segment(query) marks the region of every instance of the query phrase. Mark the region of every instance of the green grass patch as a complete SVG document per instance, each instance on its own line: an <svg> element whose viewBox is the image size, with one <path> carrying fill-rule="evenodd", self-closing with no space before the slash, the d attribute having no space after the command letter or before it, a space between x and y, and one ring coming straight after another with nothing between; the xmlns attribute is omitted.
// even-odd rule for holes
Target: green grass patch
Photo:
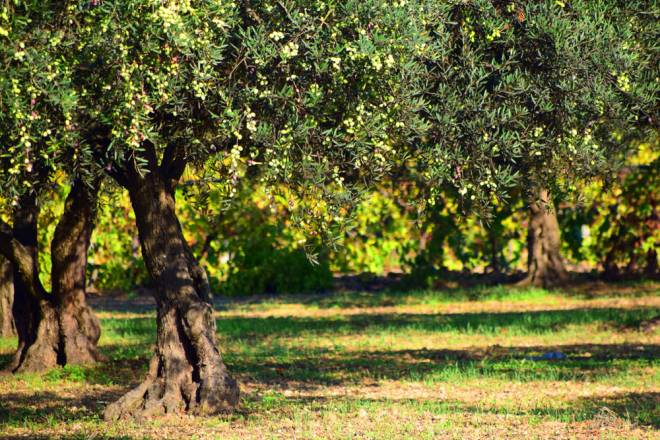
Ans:
<svg viewBox="0 0 660 440"><path fill-rule="evenodd" d="M226 304L227 315L217 319L218 336L227 366L245 386L240 410L230 415L173 422L107 424L100 419L103 407L143 379L155 340L156 328L154 314L103 314L100 349L109 361L91 366L67 366L39 374L0 375L0 433L27 437L102 438L160 438L167 430L192 438L232 437L234 428L244 430L248 438L291 437L349 437L355 432L366 438L434 438L453 431L468 439L476 426L525 426L531 437L543 437L548 422L558 422L573 430L591 424L612 430L614 438L635 438L640 431L660 428L660 331L645 325L660 314L654 295L624 307L616 300L593 307L585 298L573 308L561 309L558 304L577 300L569 294L532 289L483 288L464 291L463 296L430 291L320 295L247 303L242 301ZM6 366L16 343L15 338L0 339L0 362ZM534 359L550 351L562 351L566 359L545 361ZM483 312L484 302L496 303L495 311Z"/></svg>

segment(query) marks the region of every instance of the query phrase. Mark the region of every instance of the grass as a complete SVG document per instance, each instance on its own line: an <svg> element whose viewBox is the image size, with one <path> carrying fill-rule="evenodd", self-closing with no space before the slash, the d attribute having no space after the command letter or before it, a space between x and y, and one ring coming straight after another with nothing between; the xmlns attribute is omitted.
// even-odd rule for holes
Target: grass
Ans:
<svg viewBox="0 0 660 440"><path fill-rule="evenodd" d="M100 419L101 409L143 378L155 335L154 313L125 304L118 308L98 306L103 328L100 348L111 360L96 366L68 366L43 373L0 376L0 437L6 438L341 438L657 438L660 427L660 331L648 323L660 314L659 286L647 283L550 292L537 289L481 288L448 291L360 292L257 298L219 302L216 324L226 363L242 384L243 395L240 409L232 414L209 417L171 417L145 422L106 423ZM0 363L6 363L15 345L15 340L0 339ZM555 350L566 354L566 360L540 361L533 358Z"/></svg>

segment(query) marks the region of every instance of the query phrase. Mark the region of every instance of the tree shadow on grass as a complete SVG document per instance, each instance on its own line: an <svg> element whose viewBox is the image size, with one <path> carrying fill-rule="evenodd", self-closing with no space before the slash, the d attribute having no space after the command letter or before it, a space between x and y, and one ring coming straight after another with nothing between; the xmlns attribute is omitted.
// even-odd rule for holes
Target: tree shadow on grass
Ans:
<svg viewBox="0 0 660 440"><path fill-rule="evenodd" d="M331 317L227 317L216 320L219 333L231 337L247 338L268 335L297 336L308 334L338 334L363 333L367 331L377 332L382 330L393 331L408 329L430 332L452 332L478 334L497 334L504 330L521 334L536 334L556 332L570 325L601 324L616 328L635 329L647 320L658 316L659 310L655 308L642 308L621 310L616 308L603 308L599 309L581 309L491 313L405 314L361 314Z"/></svg>
<svg viewBox="0 0 660 440"><path fill-rule="evenodd" d="M525 417L536 416L567 423L591 421L602 427L617 425L622 419L636 426L655 429L660 428L660 392L648 392L622 392L613 394L584 397L564 401L562 406L551 405L526 409L516 409L506 406L499 406L493 403L480 406L471 405L456 399L402 398L398 399L339 396L308 396L293 398L270 399L264 406L264 398L256 395L250 396L253 404L248 414L254 416L264 409L271 411L277 406L286 407L289 412L291 407L334 407L341 406L345 410L357 410L362 407L371 407L375 404L386 406L403 405L427 414L490 414Z"/></svg>
<svg viewBox="0 0 660 440"><path fill-rule="evenodd" d="M595 309L551 310L527 312L427 314L362 314L332 317L231 317L216 319L218 333L228 340L259 348L259 344L276 344L276 337L310 337L334 335L344 336L378 334L385 332L391 334L408 330L432 333L447 333L496 335L504 333L524 335L555 333L570 325L598 324L608 330L638 330L642 324L658 315L659 310L655 308L643 308L623 310L614 308ZM103 338L111 343L100 346L103 353L113 358L142 358L150 353L150 345L155 341L156 327L155 319L143 317L102 319ZM0 354L0 367L8 364L12 354ZM112 341L120 339L126 343L114 345Z"/></svg>
<svg viewBox="0 0 660 440"><path fill-rule="evenodd" d="M553 408L543 408L529 411L534 414L551 417L558 420L598 420L604 424L616 417L626 420L636 425L651 427L655 429L660 429L660 393L651 391L647 392L624 392L611 395L583 397L576 400L574 407L557 409Z"/></svg>
<svg viewBox="0 0 660 440"><path fill-rule="evenodd" d="M504 411L497 408L465 407L464 410L474 413L484 412L495 413L505 413L511 415L525 416L534 415L544 417L559 421L568 422L594 421L603 426L615 424L617 418L622 419L635 425L656 429L660 428L660 393L649 391L647 392L623 392L607 395L599 395L579 398L566 402L566 406L560 407L551 406L524 410L514 410L508 409Z"/></svg>
<svg viewBox="0 0 660 440"><path fill-rule="evenodd" d="M228 357L231 371L252 382L285 385L289 383L303 383L310 387L355 384L376 380L450 382L470 379L493 378L508 381L528 382L535 381L597 381L627 374L628 370L648 366L660 357L660 345L579 344L575 345L524 347L490 347L461 350L406 350L347 352L334 353L328 350L316 350L297 353L289 350L287 356ZM528 358L550 350L560 350L568 356L566 360L556 361L533 361Z"/></svg>
<svg viewBox="0 0 660 440"><path fill-rule="evenodd" d="M0 371L4 371L2 370L6 368L4 367L10 364L13 354L8 353L6 354L0 354Z"/></svg>
<svg viewBox="0 0 660 440"><path fill-rule="evenodd" d="M490 377L510 381L596 381L650 365L660 359L660 344L591 344L526 347L478 347L461 350L370 350L345 352L326 348L281 346L276 339L280 337L328 335L377 334L383 331L393 334L408 329L430 332L453 332L478 334L499 333L504 329L523 333L553 333L567 325L596 323L608 326L634 325L656 314L658 309L647 308L630 310L606 309L556 310L519 313L413 314L362 314L334 318L292 317L273 318L237 317L218 319L218 329L221 336L249 350L225 350L228 367L241 381L272 385L288 385L315 388L331 385L358 384L375 380L425 381L440 382ZM126 388L117 392L92 392L78 398L61 397L51 391L28 397L12 393L1 396L0 425L19 421L65 420L97 417L104 403L114 400L143 378L151 349L149 343L155 335L155 322L153 318L112 319L113 337L134 339L134 343L106 344L100 348L111 360L94 366L66 367L46 372L43 377L54 382L64 379L104 385L116 384ZM585 414L608 408L616 413L634 410L634 418L657 427L657 393L644 393L617 398L587 399L581 404ZM569 357L565 360L549 362L526 359L547 351L561 351ZM537 411L539 416L571 417L575 410L571 407L566 409L543 408ZM0 367L9 362L11 354L0 355ZM109 330L105 321L104 331Z"/></svg>
<svg viewBox="0 0 660 440"><path fill-rule="evenodd" d="M357 411L363 407L372 408L375 403L391 409L393 405L405 405L424 414L492 414L527 417L535 416L563 422L574 422L591 421L601 427L617 426L622 419L635 425L655 429L660 428L658 407L660 403L660 392L623 392L609 395L585 397L566 401L564 406L558 407L554 406L517 410L502 406L480 406L468 405L456 399L404 399L366 398L343 396L310 396L295 398L282 398L265 400L260 396L254 394L247 396L247 408L239 409L238 414L221 416L230 420L234 418L257 417L262 413L268 413L272 418L272 413L281 410L289 414L297 407L330 408L340 408L345 412ZM98 420L102 410L107 403L119 397L120 392L92 391L87 390L85 395L77 397L63 397L56 393L48 392L28 396L18 393L11 393L3 395L3 404L0 408L0 429L11 426L20 427L53 423L69 423ZM22 436L2 436L8 439L41 439L52 438L45 434L32 433ZM71 434L62 433L58 438L70 440L88 438L85 433ZM131 436L106 436L97 433L93 438L130 440Z"/></svg>
<svg viewBox="0 0 660 440"><path fill-rule="evenodd" d="M556 332L569 325L596 324L611 328L633 328L658 313L658 309L646 308L624 310L608 308L505 313L419 314L365 314L331 317L234 317L217 319L218 334L240 350L223 349L232 370L256 381L295 380L323 384L350 382L361 378L410 379L419 380L458 377L463 373L472 377L492 375L519 380L583 380L610 375L611 361L623 359L636 362L660 358L657 345L606 345L516 348L486 347L455 351L443 350L337 352L316 347L306 348L303 340L299 348L277 344L280 337L355 336L387 334L407 336L405 330L433 333L494 334L547 334ZM139 381L145 370L155 336L155 320L151 318L132 317L102 320L104 336L109 341L121 339L123 344L103 344L100 350L112 360L94 367L67 367L49 372L54 380L64 378L101 384L127 384ZM559 349L569 355L569 359L553 366L530 362L521 363L525 357ZM1 355L0 367L8 363L11 355Z"/></svg>
<svg viewBox="0 0 660 440"><path fill-rule="evenodd" d="M514 283L525 277L522 273L510 276L487 274L472 274L455 273L445 276L445 287L429 290L406 285L404 276L375 276L367 274L343 276L334 290L319 293L256 295L241 297L231 297L217 296L213 298L215 310L221 310L246 304L269 307L272 303L283 304L298 304L326 309L331 308L364 308L403 305L411 302L460 302L490 300L506 300L512 297L518 297L533 290L537 297L543 292L539 289L533 289L516 287ZM580 299L607 298L632 298L657 294L660 288L660 283L652 280L638 281L604 282L591 276L574 274L572 282L552 292L568 297ZM130 298L107 295L88 297L88 303L97 311L111 312L155 313L155 302L146 289L140 296Z"/></svg>
<svg viewBox="0 0 660 440"><path fill-rule="evenodd" d="M275 337L293 337L327 335L375 334L385 331L391 333L406 330L430 332L446 332L464 334L500 334L504 332L521 335L554 333L572 325L600 324L606 330L637 330L660 313L656 308L619 309L612 308L596 309L551 310L539 311L495 313L399 314L359 314L342 316L304 317L289 316L281 317L224 317L216 320L218 333L227 338L249 341ZM102 319L104 340L119 338L144 343L155 341L156 319L141 317Z"/></svg>
<svg viewBox="0 0 660 440"><path fill-rule="evenodd" d="M325 348L302 349L298 350L270 345L249 353L225 351L225 359L229 369L240 381L265 386L302 387L314 389L330 386L356 385L380 380L397 381L454 382L491 378L507 381L527 382L538 381L574 381L581 382L607 380L652 365L660 356L660 345L643 344L581 344L577 345L508 347L478 347L461 350L428 350L336 351ZM125 346L104 346L103 351L111 359L107 362L90 366L68 366L51 370L42 376L45 380L54 383L63 380L99 385L120 385L128 390L143 379L148 363L148 356L126 359L113 356L114 350ZM539 355L549 350L559 350L567 355L567 359L559 361L532 361L529 357Z"/></svg>
<svg viewBox="0 0 660 440"><path fill-rule="evenodd" d="M414 378L456 376L465 371L474 376L479 373L505 375L507 363L513 366L509 375L514 379L522 367L513 361L548 351L562 350L569 355L569 359L553 368L541 368L543 375L559 379L589 378L585 370L606 375L610 360L660 358L656 345L608 345L578 346L582 353L571 352L569 347L537 347L512 349L492 347L474 348L468 351L433 350L342 353L319 348L305 348L304 340L297 349L278 344L278 337L358 336L401 333L404 338L406 330L433 333L447 333L497 335L504 333L524 335L554 333L570 325L598 324L607 328L634 328L659 312L656 308L622 309L606 308L504 313L418 314L366 314L332 317L232 317L217 319L218 331L222 338L242 349L235 351L223 349L230 364L234 364L232 370L253 378L257 381L273 380L280 376L324 383L340 383L347 377L358 377L361 370L366 377L399 379L407 376ZM100 350L112 360L86 371L83 367L63 369L66 376L101 384L137 382L143 373L152 350L151 345L155 339L155 322L153 318L131 317L102 320L104 336L110 344L104 343ZM11 355L1 355L0 366L8 364ZM533 378L524 368L522 377ZM111 344L121 338L122 344ZM550 375L546 370L556 371Z"/></svg>
<svg viewBox="0 0 660 440"><path fill-rule="evenodd" d="M594 309L588 308L565 310L552 310L496 313L492 312L465 313L405 314L394 313L345 315L314 317L298 317L294 316L274 317L223 317L216 320L218 332L226 337L246 339L268 336L294 336L328 334L344 334L385 331L396 331L410 329L431 332L450 332L480 334L495 334L505 331L521 334L538 334L556 332L570 325L602 324L610 329L623 330L638 330L643 323L658 316L660 309L651 307L633 309L603 308ZM151 341L155 336L155 319L148 317L107 318L102 320L104 335L108 334L112 337L131 337Z"/></svg>
<svg viewBox="0 0 660 440"><path fill-rule="evenodd" d="M507 347L496 346L471 348L462 350L394 350L345 352L324 348L294 350L273 345L264 345L264 349L246 354L227 351L225 358L229 369L241 381L268 387L295 387L313 390L329 386L357 385L381 380L396 381L454 382L492 378L505 381L527 382L540 381L564 381L587 382L611 379L653 365L660 357L660 345L648 344L575 344L571 345ZM101 347L109 358L107 362L89 366L68 366L43 373L40 377L47 382L57 383L63 380L104 386L117 385L129 390L142 380L147 369L148 355L124 359L126 345ZM567 355L567 359L559 361L533 361L528 358L556 349ZM135 350L149 354L150 347L140 345Z"/></svg>
<svg viewBox="0 0 660 440"><path fill-rule="evenodd" d="M523 380L550 378L557 380L582 380L612 374L610 361L619 359L636 360L660 358L657 346L605 345L562 347L533 347L513 349L490 347L459 351L440 350L399 352L362 352L342 353L320 348L305 348L303 341L298 349L278 344L278 338L285 337L349 336L387 333L394 334L407 330L435 333L492 334L543 334L554 333L569 325L596 324L609 328L633 328L658 313L656 309L648 308L625 310L607 308L505 313L415 314L366 314L332 317L232 317L217 319L218 333L231 344L247 349L235 351L223 349L232 370L256 381L293 380L332 384L365 377L395 379L408 377L417 379L455 377L465 374L475 377L481 374ZM133 361L141 369L136 373L122 375L131 381L143 371L150 349L155 333L155 319L134 317L104 321L104 332L110 326L113 337L138 341L131 345L104 345L101 350L112 359L141 359L142 363ZM537 363L519 364L525 357L562 349L569 356L568 360L552 366ZM109 374L126 368L126 363L119 362L114 366L104 366Z"/></svg>
<svg viewBox="0 0 660 440"><path fill-rule="evenodd" d="M617 369L648 365L660 358L660 345L624 344L580 344L551 347L566 354L568 360L548 362L528 361L528 357L548 350L548 346L524 347L484 347L461 350L393 350L337 353L326 349L303 350L279 356L266 352L250 356L230 355L229 368L243 381L261 384L263 388L282 387L314 390L333 385L359 384L379 379L404 381L413 380L450 381L493 377L508 381L568 380L577 381L596 381L617 373L611 363L617 363ZM0 426L21 426L54 422L67 422L98 419L103 408L141 380L146 368L147 357L134 359L112 358L107 363L85 367L66 367L46 373L46 379L55 371L64 372L53 381L83 371L79 377L86 383L117 384L126 388L112 391L86 389L84 396L64 397L52 391L43 392L28 396L18 393L4 393L0 407ZM561 421L584 421L615 415L637 424L658 427L659 392L625 393L576 399L561 407L552 406L522 410L506 408L472 407L460 402L440 399L424 403L423 408L430 411L510 414L524 416L539 416ZM321 397L285 399L284 406L308 403L329 404L333 398L346 401L347 397ZM240 411L243 416L257 413L263 409L258 403ZM257 402L255 394L244 396L248 401ZM110 355L117 347L107 346L103 348ZM415 406L423 400L409 399ZM394 402L390 398L381 400L385 403Z"/></svg>
<svg viewBox="0 0 660 440"><path fill-rule="evenodd" d="M362 308L401 305L411 302L458 302L492 300L503 300L533 291L537 294L542 294L542 289L519 287L514 284L524 278L524 272L511 275L493 274L468 274L457 272L452 272L439 275L437 286L431 289L408 283L409 277L399 275L387 276L376 276L372 274L364 274L343 276L335 280L336 288L332 291L310 294L258 295L239 298L215 297L215 304L218 309L237 304L267 305L271 303L286 304L300 304L322 308ZM555 294L578 299L609 298L631 298L657 294L660 287L658 281L648 280L606 282L590 275L573 273L571 282L559 288L550 290Z"/></svg>
<svg viewBox="0 0 660 440"><path fill-rule="evenodd" d="M122 391L93 390L87 389L81 395L74 397L65 397L58 393L50 391L45 391L32 394L14 393L3 393L0 408L0 430L5 426L23 427L38 424L48 424L88 421L98 421L105 406L109 403L118 399L121 395ZM29 438L38 438L38 436L32 436Z"/></svg>

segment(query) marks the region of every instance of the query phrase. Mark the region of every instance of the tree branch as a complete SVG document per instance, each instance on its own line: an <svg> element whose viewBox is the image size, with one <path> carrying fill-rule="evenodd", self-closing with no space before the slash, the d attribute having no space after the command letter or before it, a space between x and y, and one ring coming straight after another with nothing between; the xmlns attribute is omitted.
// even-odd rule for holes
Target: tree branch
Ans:
<svg viewBox="0 0 660 440"><path fill-rule="evenodd" d="M185 170L187 163L185 148L181 145L176 143L172 143L167 146L162 159L160 167L161 173L168 183L170 190L174 190L178 182Z"/></svg>
<svg viewBox="0 0 660 440"><path fill-rule="evenodd" d="M28 288L30 294L38 299L45 299L45 289L39 279L35 269L34 259L30 252L13 236L12 229L7 223L0 219L0 252L6 259L10 261L18 274L22 283Z"/></svg>
<svg viewBox="0 0 660 440"><path fill-rule="evenodd" d="M113 162L113 163L109 164L105 169L106 174L107 174L119 185L124 188L128 188L128 179L125 173L120 168L117 164Z"/></svg>

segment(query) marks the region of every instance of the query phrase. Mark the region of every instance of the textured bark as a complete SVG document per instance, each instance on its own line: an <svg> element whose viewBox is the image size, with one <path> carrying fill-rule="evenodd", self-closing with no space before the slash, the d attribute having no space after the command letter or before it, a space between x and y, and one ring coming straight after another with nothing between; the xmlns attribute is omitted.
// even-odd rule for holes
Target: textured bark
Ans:
<svg viewBox="0 0 660 440"><path fill-rule="evenodd" d="M96 205L97 189L86 186L83 182L77 181L73 186L66 200L63 214L58 223L51 244L52 270L51 274L53 295L57 309L63 364L84 364L102 360L96 346L100 333L100 323L85 301L87 254L94 223Z"/></svg>
<svg viewBox="0 0 660 440"><path fill-rule="evenodd" d="M18 339L18 347L9 368L15 372L28 372L51 368L58 364L59 350L59 330L54 307L48 295L39 280L37 226L38 210L36 198L33 194L26 194L19 201L19 205L13 215L13 228L10 246L11 253L4 255L12 261L14 285L14 296L13 311Z"/></svg>
<svg viewBox="0 0 660 440"><path fill-rule="evenodd" d="M4 257L0 256L0 337L10 337L16 334L13 317L12 309L14 293L13 286L12 266Z"/></svg>
<svg viewBox="0 0 660 440"><path fill-rule="evenodd" d="M560 285L566 281L568 277L562 258L560 250L561 242L560 232L556 213L550 206L551 201L546 190L540 190L538 199L531 201L529 205L530 217L528 229L528 274L521 284L543 287L550 287Z"/></svg>
<svg viewBox="0 0 660 440"><path fill-rule="evenodd" d="M13 312L18 338L18 348L10 367L13 372L37 371L51 368L58 365L90 363L102 359L95 347L101 332L99 323L85 302L85 275L87 252L93 224L96 190L88 188L84 183L77 180L67 198L62 216L58 223L52 243L52 271L53 293L46 292L39 279L37 240L37 225L38 209L34 195L27 195L23 197L14 213L14 223L11 235L4 231L0 241L0 251L13 262L14 296Z"/></svg>
<svg viewBox="0 0 660 440"><path fill-rule="evenodd" d="M141 418L173 413L212 414L228 410L237 405L239 396L238 384L229 374L224 364L217 344L208 283L205 272L195 259L184 238L175 210L175 200L171 182L161 174L161 170L152 168L151 172L144 176L134 173L127 179L130 198L135 213L144 261L156 287L155 296L157 307L157 339L156 352L150 363L149 371L143 383L106 408L105 419Z"/></svg>
<svg viewBox="0 0 660 440"><path fill-rule="evenodd" d="M14 307L18 337L19 341L17 350L9 367L12 372L34 372L52 368L61 363L59 340L59 329L55 309L49 300L39 300L27 295L19 295L17 291Z"/></svg>

